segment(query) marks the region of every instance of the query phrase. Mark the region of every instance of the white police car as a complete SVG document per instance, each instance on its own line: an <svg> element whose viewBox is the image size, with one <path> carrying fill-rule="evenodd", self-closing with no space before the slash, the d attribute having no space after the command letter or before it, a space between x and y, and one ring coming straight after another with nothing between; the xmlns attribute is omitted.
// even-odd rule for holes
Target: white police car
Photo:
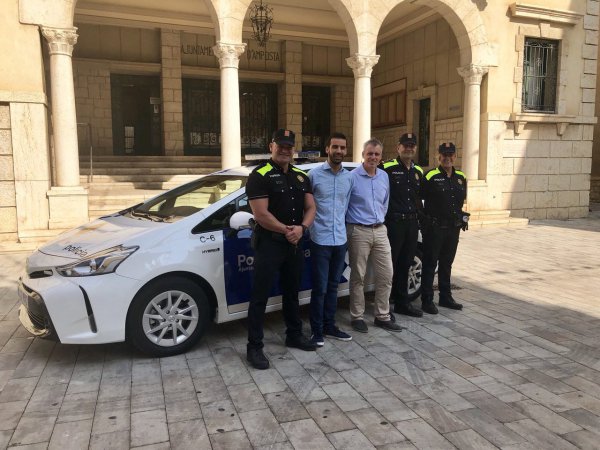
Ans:
<svg viewBox="0 0 600 450"><path fill-rule="evenodd" d="M19 316L22 324L34 335L58 339L61 343L78 344L97 344L127 340L142 351L157 356L174 355L188 350L199 340L211 320L221 323L246 317L252 281L253 253L250 244L249 220L252 216L245 190L245 185L252 166L220 171L178 187L131 208L96 220L66 233L34 252L27 260L26 271L19 280L20 309ZM421 264L418 254L410 276L410 289L413 296L419 295ZM299 297L302 305L310 302L310 270L304 269ZM276 282L266 311L281 309L281 297ZM349 267L346 267L339 289L339 296L348 294ZM305 237L304 248L306 263L310 263L309 244ZM317 164L306 164L298 167L308 171ZM354 168L357 164L347 163L345 167Z"/></svg>

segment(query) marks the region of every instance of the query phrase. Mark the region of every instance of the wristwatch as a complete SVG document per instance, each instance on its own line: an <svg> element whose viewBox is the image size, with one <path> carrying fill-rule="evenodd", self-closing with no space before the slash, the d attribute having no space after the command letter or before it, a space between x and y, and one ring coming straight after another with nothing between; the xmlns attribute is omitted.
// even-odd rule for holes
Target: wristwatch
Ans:
<svg viewBox="0 0 600 450"><path fill-rule="evenodd" d="M303 224L301 224L301 226L303 230L303 234L305 234L308 228L308 227Z"/></svg>

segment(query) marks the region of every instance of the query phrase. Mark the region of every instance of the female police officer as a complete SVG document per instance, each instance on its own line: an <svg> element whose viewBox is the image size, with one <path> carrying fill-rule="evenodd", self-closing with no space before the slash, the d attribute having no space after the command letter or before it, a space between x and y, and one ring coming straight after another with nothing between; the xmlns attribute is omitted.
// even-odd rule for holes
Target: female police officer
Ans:
<svg viewBox="0 0 600 450"><path fill-rule="evenodd" d="M425 175L421 188L421 195L424 202L424 217L422 221L423 244L422 299L422 311L431 314L437 314L438 310L433 301L433 283L435 268L438 264L439 305L445 307L461 311L462 306L453 299L451 291L451 269L456 252L461 228L466 229L468 214L462 212L462 207L467 195L467 181L464 173L454 168L454 163L456 159L456 149L454 143L444 143L439 146L438 151L439 166L431 170Z"/></svg>

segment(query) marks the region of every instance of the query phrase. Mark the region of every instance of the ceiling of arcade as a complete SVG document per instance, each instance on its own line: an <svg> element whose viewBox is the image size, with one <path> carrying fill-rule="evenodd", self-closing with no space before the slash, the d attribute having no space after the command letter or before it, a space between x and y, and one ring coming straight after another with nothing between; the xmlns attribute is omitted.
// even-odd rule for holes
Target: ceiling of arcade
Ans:
<svg viewBox="0 0 600 450"><path fill-rule="evenodd" d="M75 23L107 24L153 28L161 25L193 32L214 33L214 26L204 0L171 0L167 3L163 0L79 0L75 10ZM342 20L326 0L269 0L268 4L273 8L274 20L271 36L275 39L293 38L324 43L331 45L348 45L348 37ZM396 6L386 18L379 32L378 42L382 43L438 19L440 15L431 9L405 1ZM250 23L247 15L244 24L244 37L249 37L251 33Z"/></svg>

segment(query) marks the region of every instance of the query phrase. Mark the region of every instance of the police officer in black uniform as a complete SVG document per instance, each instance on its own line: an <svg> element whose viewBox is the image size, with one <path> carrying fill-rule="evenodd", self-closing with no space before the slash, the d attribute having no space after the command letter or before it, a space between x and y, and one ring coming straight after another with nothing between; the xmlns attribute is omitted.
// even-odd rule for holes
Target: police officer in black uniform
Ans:
<svg viewBox="0 0 600 450"><path fill-rule="evenodd" d="M437 314L438 310L433 301L433 283L435 268L438 264L439 305L445 307L457 310L461 310L463 306L453 299L451 291L451 270L458 244L460 229L467 229L468 213L463 213L462 208L467 195L467 181L464 173L454 168L454 163L456 159L456 149L454 143L442 143L438 149L439 166L427 172L424 178L421 188L421 195L424 201L424 213L422 226L424 255L422 277L422 311L431 314Z"/></svg>
<svg viewBox="0 0 600 450"><path fill-rule="evenodd" d="M409 270L413 262L417 246L419 225L417 213L422 207L420 200L420 185L424 170L412 161L416 153L417 139L415 133L405 133L400 137L397 148L398 157L385 162L382 167L388 174L390 185L390 200L385 222L392 253L392 260L394 271L390 302L395 304L393 312L415 317L421 317L423 312L411 304L408 294L408 282Z"/></svg>
<svg viewBox="0 0 600 450"><path fill-rule="evenodd" d="M315 350L317 346L302 334L302 322L299 315L298 293L304 259L301 242L307 227L312 224L316 210L308 174L292 165L295 142L295 135L293 131L282 129L275 131L270 145L271 159L255 168L249 176L246 186L246 192L257 224L254 230L253 243L255 252L254 267L254 280L248 314L248 332L247 359L253 367L263 370L269 368L269 362L263 352L263 333L265 309L274 279L279 273L281 283L283 316L286 324L286 345L304 350Z"/></svg>

